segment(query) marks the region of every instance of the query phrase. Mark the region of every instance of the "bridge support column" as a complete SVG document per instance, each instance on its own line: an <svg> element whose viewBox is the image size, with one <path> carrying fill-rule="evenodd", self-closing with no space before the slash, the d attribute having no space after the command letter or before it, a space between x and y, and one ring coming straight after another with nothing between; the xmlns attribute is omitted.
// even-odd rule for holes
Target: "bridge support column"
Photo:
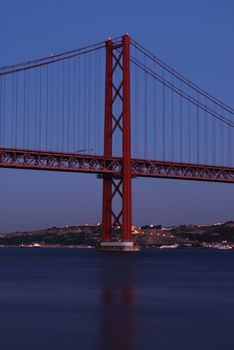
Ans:
<svg viewBox="0 0 234 350"><path fill-rule="evenodd" d="M118 131L118 137L122 137L122 147L120 156L122 159L122 172L121 176L117 178L109 175L103 175L103 188L102 239L101 245L97 250L108 251L137 251L138 247L133 246L132 237L132 202L131 179L131 133L130 110L130 36L124 35L120 41L114 42L109 38L106 43L106 70L105 103L104 151L104 157L111 157L118 154L113 149L113 137ZM122 237L121 243L112 237L112 230L116 228L121 231ZM113 205L116 200L117 196L119 201L119 206Z"/></svg>
<svg viewBox="0 0 234 350"><path fill-rule="evenodd" d="M112 81L113 59L113 42L109 39L106 43L106 71L105 94L105 109L104 142L104 157L112 157ZM102 220L102 241L106 242L112 240L112 179L108 176L103 176L103 197Z"/></svg>
<svg viewBox="0 0 234 350"><path fill-rule="evenodd" d="M123 202L122 200L123 208L123 241L132 241L132 201L131 178L131 131L130 108L130 39L128 35L123 37L123 131L122 129L123 137L122 141L123 155Z"/></svg>

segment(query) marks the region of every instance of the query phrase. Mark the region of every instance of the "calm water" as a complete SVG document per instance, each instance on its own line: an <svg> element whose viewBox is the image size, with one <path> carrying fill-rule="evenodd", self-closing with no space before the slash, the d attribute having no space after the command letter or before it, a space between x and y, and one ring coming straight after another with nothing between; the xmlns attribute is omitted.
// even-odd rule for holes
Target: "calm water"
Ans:
<svg viewBox="0 0 234 350"><path fill-rule="evenodd" d="M14 349L35 350L83 349L118 350L146 349L159 350L163 349L198 350L233 350L234 346L233 322L234 318L234 251L200 250L144 250L136 254L117 254L97 253L91 249L2 249L0 251L0 350Z"/></svg>

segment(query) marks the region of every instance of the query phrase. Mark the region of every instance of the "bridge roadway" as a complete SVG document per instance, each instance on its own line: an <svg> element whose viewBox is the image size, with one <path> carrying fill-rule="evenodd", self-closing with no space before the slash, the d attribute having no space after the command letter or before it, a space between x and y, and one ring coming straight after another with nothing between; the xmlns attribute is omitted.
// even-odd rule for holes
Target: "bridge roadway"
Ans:
<svg viewBox="0 0 234 350"><path fill-rule="evenodd" d="M35 150L7 148L0 148L0 167L5 168L39 170L74 172L96 174L102 176L106 176L110 175L116 177L120 177L122 170L122 158L118 157L108 157L86 154L54 152ZM132 169L132 177L140 177L163 178L189 180L217 182L228 183L234 183L234 167L217 166L211 165L186 163L172 162L168 162L157 160L131 159Z"/></svg>

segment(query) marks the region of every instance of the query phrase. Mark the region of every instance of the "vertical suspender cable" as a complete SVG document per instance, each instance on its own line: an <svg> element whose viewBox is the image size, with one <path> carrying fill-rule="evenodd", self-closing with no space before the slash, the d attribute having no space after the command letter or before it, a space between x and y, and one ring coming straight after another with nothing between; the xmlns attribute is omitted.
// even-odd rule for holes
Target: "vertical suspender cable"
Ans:
<svg viewBox="0 0 234 350"><path fill-rule="evenodd" d="M76 65L77 71L76 75L77 79L76 86L77 86L76 91L76 95L75 99L76 101L75 105L76 109L75 108L76 128L76 133L75 150L79 149L78 148L78 146L81 142L82 138L84 135L84 128L83 131L83 136L81 132L82 128L82 120L83 116L81 112L82 95L83 89L81 91L82 81L81 67L82 65L82 58L80 57L78 57L77 62L77 67Z"/></svg>
<svg viewBox="0 0 234 350"><path fill-rule="evenodd" d="M64 152L65 151L64 147L64 143L65 125L65 62L63 59L62 64L62 152Z"/></svg>
<svg viewBox="0 0 234 350"><path fill-rule="evenodd" d="M40 66L39 71L39 136L38 149L41 149L42 144L42 69Z"/></svg>
<svg viewBox="0 0 234 350"><path fill-rule="evenodd" d="M27 72L25 70L23 73L23 148L25 148L25 141L26 125L26 95L27 97L26 93L27 89L26 82L26 76Z"/></svg>
<svg viewBox="0 0 234 350"><path fill-rule="evenodd" d="M180 162L182 162L183 154L183 149L182 151L183 143L183 107L182 102L183 104L182 97L182 91L183 87L182 84L182 80L180 80L180 93L181 91L180 96Z"/></svg>
<svg viewBox="0 0 234 350"><path fill-rule="evenodd" d="M213 141L213 163L215 166L216 162L216 120L217 119L213 118L213 129L212 127L213 133L212 139ZM214 102L214 106L213 109L215 113L216 110L216 106Z"/></svg>
<svg viewBox="0 0 234 350"><path fill-rule="evenodd" d="M3 147L3 111L4 99L3 86L3 82L5 78L2 75L0 78L0 147Z"/></svg>
<svg viewBox="0 0 234 350"><path fill-rule="evenodd" d="M135 130L134 137L134 156L137 157L138 151L138 141L137 143L138 136L137 138L138 130L138 120L137 116L138 112L138 82L137 67L138 66L134 65L134 85L134 126ZM136 60L137 56L137 50L135 46L134 48L134 57Z"/></svg>
<svg viewBox="0 0 234 350"><path fill-rule="evenodd" d="M209 137L208 132L208 128L207 124L208 122L207 117L207 113L208 112L204 111L204 123L205 121L204 129L204 133L205 149L205 164L207 164L208 160L208 139ZM205 100L205 106L207 110L207 96Z"/></svg>
<svg viewBox="0 0 234 350"><path fill-rule="evenodd" d="M15 92L14 89L14 84L15 76L14 73L11 77L11 101L12 99L11 112L12 117L11 120L12 121L11 124L12 124L11 127L11 133L10 137L11 143L11 147L14 147L14 138L15 118L14 111L15 107L14 92Z"/></svg>
<svg viewBox="0 0 234 350"><path fill-rule="evenodd" d="M188 162L191 163L191 139L192 135L191 128L191 98L190 100L191 94L191 87L189 84L189 93L188 110Z"/></svg>
<svg viewBox="0 0 234 350"><path fill-rule="evenodd" d="M144 76L144 155L147 160L148 153L147 144L148 143L147 136L147 131L148 126L147 121L147 87L147 74L145 71ZM146 55L144 55L145 65L146 66L147 66L147 62Z"/></svg>
<svg viewBox="0 0 234 350"><path fill-rule="evenodd" d="M72 149L73 153L75 150L74 145L75 147L75 136L77 132L76 129L77 128L76 121L75 106L76 108L76 97L77 99L76 92L76 64L77 60L75 57L73 60L73 70L72 74L73 84L73 119L72 136L72 143L73 147Z"/></svg>
<svg viewBox="0 0 234 350"><path fill-rule="evenodd" d="M165 162L165 137L166 133L165 126L166 123L165 118L165 71L163 67L162 78L163 76L163 103L162 101L163 105L163 113L162 111L163 117L163 159Z"/></svg>
<svg viewBox="0 0 234 350"><path fill-rule="evenodd" d="M17 147L18 137L18 75L16 72L16 77L15 94L16 99L15 102L16 106L15 107L15 119L16 123L15 128L15 147Z"/></svg>
<svg viewBox="0 0 234 350"><path fill-rule="evenodd" d="M82 110L83 114L84 122L83 128L84 126L84 144L82 148L87 148L87 57L88 56L84 55L84 113Z"/></svg>
<svg viewBox="0 0 234 350"><path fill-rule="evenodd" d="M104 143L103 138L104 136L103 134L101 138L101 124L100 126L101 111L101 52L102 51L98 50L98 109L98 123L97 130L98 128L97 141L98 141L97 148L97 154L103 153L103 151L105 151L100 149L100 144L103 145Z"/></svg>
<svg viewBox="0 0 234 350"><path fill-rule="evenodd" d="M5 89L6 77L2 76L0 77L1 81L1 95L0 112L0 146L4 147L5 125Z"/></svg>
<svg viewBox="0 0 234 350"><path fill-rule="evenodd" d="M2 145L2 136L3 132L2 131L2 111L3 107L2 109L3 105L3 79L4 79L1 75L0 80L0 148Z"/></svg>
<svg viewBox="0 0 234 350"><path fill-rule="evenodd" d="M54 69L56 68L55 64L53 64L50 71L50 74L48 74L48 100L49 98L48 107L48 146L49 150L52 150L53 149L54 139ZM50 95L50 99L49 97Z"/></svg>
<svg viewBox="0 0 234 350"><path fill-rule="evenodd" d="M225 153L226 148L224 142L224 124L225 123L221 122L220 129L220 145L221 143L220 152L220 164L225 165L225 156L226 152ZM223 107L222 106L222 111L221 115L225 114L224 113ZM228 134L227 137L227 144L229 140L228 139ZM229 157L229 153L227 149L227 154ZM226 161L227 163L228 161L228 160Z"/></svg>
<svg viewBox="0 0 234 350"><path fill-rule="evenodd" d="M94 63L95 67L94 68L94 76L93 89L92 93L94 98L93 103L94 106L93 111L94 123L93 138L94 136L93 142L94 146L93 147L94 151L95 153L96 152L97 146L97 90L98 92L97 87L97 52L94 57Z"/></svg>
<svg viewBox="0 0 234 350"><path fill-rule="evenodd" d="M89 149L91 146L90 133L91 135L91 55L89 52L88 57L88 73L87 71L88 77L88 97L87 101L88 105L87 104L88 110L87 116L88 120L88 125L87 129L88 133L88 136L87 145Z"/></svg>
<svg viewBox="0 0 234 350"><path fill-rule="evenodd" d="M38 69L35 69L33 78L34 82L34 95L33 99L34 105L33 125L34 133L34 147L36 150L37 138L37 130L38 112L38 86L37 81Z"/></svg>
<svg viewBox="0 0 234 350"><path fill-rule="evenodd" d="M172 88L171 90L171 161L175 160L174 159L174 92ZM174 86L174 77L172 74L172 86Z"/></svg>
<svg viewBox="0 0 234 350"><path fill-rule="evenodd" d="M46 111L45 113L46 117L46 143L45 147L47 151L48 147L48 143L49 125L49 67L47 64L46 69L46 102L45 100L46 107L45 105ZM52 96L51 94L51 98L52 100ZM52 71L52 66L51 69ZM52 136L51 134L50 136Z"/></svg>
<svg viewBox="0 0 234 350"><path fill-rule="evenodd" d="M232 161L232 130L231 126L228 126L228 155L229 153L228 162L228 166L233 166ZM230 112L229 115L229 120L232 121Z"/></svg>
<svg viewBox="0 0 234 350"><path fill-rule="evenodd" d="M84 58L82 57L83 58L79 57L77 62L78 64L77 86L77 95L76 112L77 132L77 136L76 145L77 149L79 149L79 145L83 144L85 129L84 131L83 118L84 118L83 114L83 110L81 110L82 103L84 94L84 85L82 71L83 73L83 68Z"/></svg>
<svg viewBox="0 0 234 350"><path fill-rule="evenodd" d="M154 158L156 161L157 153L157 149L156 145L157 141L157 80L154 80L153 78L153 117L154 121L153 130L154 139L153 140L153 145L154 151L153 149ZM155 65L155 72L156 70L156 63Z"/></svg>
<svg viewBox="0 0 234 350"><path fill-rule="evenodd" d="M26 112L25 119L25 132L26 136L25 141L25 147L30 147L28 146L29 142L29 135L30 129L29 120L30 110L29 112L30 104L29 96L30 80L30 71L29 69L26 73L26 92L25 90L26 98L26 109L25 114Z"/></svg>
<svg viewBox="0 0 234 350"><path fill-rule="evenodd" d="M67 75L68 73L67 80L67 112L67 150L69 153L70 136L70 99L71 101L70 96L70 69L71 71L70 62L70 58L69 58L67 63L68 67L68 70Z"/></svg>
<svg viewBox="0 0 234 350"><path fill-rule="evenodd" d="M199 132L200 128L199 123L199 105L198 107L199 103L199 94L198 92L197 97L198 104L196 108L197 122L197 164L199 164L199 149L200 137Z"/></svg>
<svg viewBox="0 0 234 350"><path fill-rule="evenodd" d="M6 145L5 144L5 125L6 119L5 121L6 105L6 89L8 85L7 84L6 78L4 76L3 81L3 92L2 109L2 146Z"/></svg>
<svg viewBox="0 0 234 350"><path fill-rule="evenodd" d="M59 133L60 115L60 103L59 105L60 97L59 91L60 81L60 62L57 62L57 76L56 80L57 84L56 99L56 139L57 147L56 151L60 150L59 149Z"/></svg>

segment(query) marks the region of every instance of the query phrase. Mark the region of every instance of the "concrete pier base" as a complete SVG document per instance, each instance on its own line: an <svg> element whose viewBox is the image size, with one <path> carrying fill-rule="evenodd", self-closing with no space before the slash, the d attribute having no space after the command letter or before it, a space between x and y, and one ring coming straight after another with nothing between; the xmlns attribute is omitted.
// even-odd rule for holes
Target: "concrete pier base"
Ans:
<svg viewBox="0 0 234 350"><path fill-rule="evenodd" d="M96 247L96 251L103 252L137 252L141 249L140 248L139 246L134 246L133 242L101 242L100 246L98 246Z"/></svg>

